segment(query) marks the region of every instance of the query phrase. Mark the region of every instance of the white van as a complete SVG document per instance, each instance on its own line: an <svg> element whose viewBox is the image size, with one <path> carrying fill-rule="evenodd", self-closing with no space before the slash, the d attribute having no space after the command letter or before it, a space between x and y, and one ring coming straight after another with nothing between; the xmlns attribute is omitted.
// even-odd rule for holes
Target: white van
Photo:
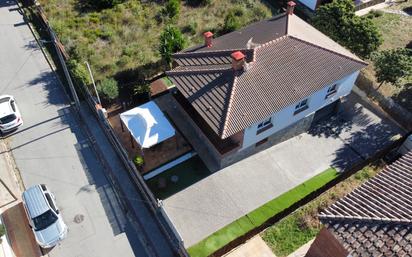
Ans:
<svg viewBox="0 0 412 257"><path fill-rule="evenodd" d="M61 214L56 205L54 195L50 192L46 186L42 184L43 185L36 185L29 188L23 193L22 197L27 216L28 216L30 225L35 235L36 240L39 245L44 248L50 248L56 245L66 237L68 229L62 218Z"/></svg>
<svg viewBox="0 0 412 257"><path fill-rule="evenodd" d="M407 152L412 151L412 134L410 135L409 135L401 146L398 150L398 152L402 155L406 154Z"/></svg>

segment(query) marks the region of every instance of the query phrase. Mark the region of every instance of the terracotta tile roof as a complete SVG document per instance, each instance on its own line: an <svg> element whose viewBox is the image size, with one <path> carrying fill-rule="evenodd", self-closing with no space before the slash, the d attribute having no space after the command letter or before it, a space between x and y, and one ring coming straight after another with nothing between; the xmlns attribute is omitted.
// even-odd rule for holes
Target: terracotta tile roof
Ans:
<svg viewBox="0 0 412 257"><path fill-rule="evenodd" d="M364 67L365 63L345 49L303 21L295 15L287 15L283 14L271 19L255 23L241 30L227 34L213 40L212 47L198 46L173 55L175 61L178 66L167 74L177 87L217 135L224 139L267 117L280 110L305 98L326 86ZM242 71L235 72L231 68L231 54L235 51L240 51L245 54L246 68ZM301 31L303 25L305 32Z"/></svg>
<svg viewBox="0 0 412 257"><path fill-rule="evenodd" d="M321 213L319 216L322 222L341 242L345 248L349 250L352 256L403 256L412 255L412 152L409 152L396 162L388 166L378 175L365 183Z"/></svg>

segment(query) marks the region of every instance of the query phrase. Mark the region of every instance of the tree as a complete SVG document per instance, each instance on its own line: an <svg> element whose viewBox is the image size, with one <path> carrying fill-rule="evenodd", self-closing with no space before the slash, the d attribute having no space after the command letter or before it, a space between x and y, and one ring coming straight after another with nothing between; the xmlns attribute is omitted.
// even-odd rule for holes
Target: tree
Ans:
<svg viewBox="0 0 412 257"><path fill-rule="evenodd" d="M390 83L397 86L400 79L412 75L412 51L408 49L400 48L396 49L386 50L377 53L372 57L375 67L375 71L377 80L380 84L377 89L379 89L384 82Z"/></svg>
<svg viewBox="0 0 412 257"><path fill-rule="evenodd" d="M369 18L360 17L355 15L355 7L352 0L334 0L333 2L322 6L318 9L313 21L314 26L321 31L356 54L364 58L369 57L372 52L376 51L382 42L381 36L377 28Z"/></svg>
<svg viewBox="0 0 412 257"><path fill-rule="evenodd" d="M172 54L181 50L186 46L186 40L183 36L180 30L173 26L169 25L167 26L166 26L160 37L159 51L162 58L165 62L166 63L170 66L171 62L171 56Z"/></svg>
<svg viewBox="0 0 412 257"><path fill-rule="evenodd" d="M97 88L98 93L106 100L110 102L111 101L117 98L119 94L118 85L117 81L112 78L108 78L110 79L105 79L98 83Z"/></svg>

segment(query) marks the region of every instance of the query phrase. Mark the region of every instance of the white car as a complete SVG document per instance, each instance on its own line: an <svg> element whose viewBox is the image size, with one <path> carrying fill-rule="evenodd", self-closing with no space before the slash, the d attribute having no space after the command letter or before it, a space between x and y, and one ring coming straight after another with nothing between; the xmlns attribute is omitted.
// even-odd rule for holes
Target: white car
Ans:
<svg viewBox="0 0 412 257"><path fill-rule="evenodd" d="M68 228L64 222L61 214L56 204L54 195L50 191L44 184L30 186L22 195L23 205L29 219L29 223L34 233L37 243L43 248L50 248L55 246L67 236Z"/></svg>
<svg viewBox="0 0 412 257"><path fill-rule="evenodd" d="M7 95L1 95L0 98L0 132L5 133L10 131L16 129L23 124L23 121L15 100L13 96Z"/></svg>

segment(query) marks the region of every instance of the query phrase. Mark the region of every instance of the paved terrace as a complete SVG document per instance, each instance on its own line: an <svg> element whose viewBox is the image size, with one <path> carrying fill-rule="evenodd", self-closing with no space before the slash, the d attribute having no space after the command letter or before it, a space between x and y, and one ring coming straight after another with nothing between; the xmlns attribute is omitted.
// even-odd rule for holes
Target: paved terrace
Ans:
<svg viewBox="0 0 412 257"><path fill-rule="evenodd" d="M300 135L252 156L215 173L193 185L164 200L164 205L171 219L184 239L186 248L191 246L219 229L292 188L332 166L341 171L351 166L357 162L372 155L384 146L390 144L397 136L404 133L397 125L371 109L367 103L363 103L356 95L352 94L344 105L343 111L339 116L320 123L312 131Z"/></svg>

